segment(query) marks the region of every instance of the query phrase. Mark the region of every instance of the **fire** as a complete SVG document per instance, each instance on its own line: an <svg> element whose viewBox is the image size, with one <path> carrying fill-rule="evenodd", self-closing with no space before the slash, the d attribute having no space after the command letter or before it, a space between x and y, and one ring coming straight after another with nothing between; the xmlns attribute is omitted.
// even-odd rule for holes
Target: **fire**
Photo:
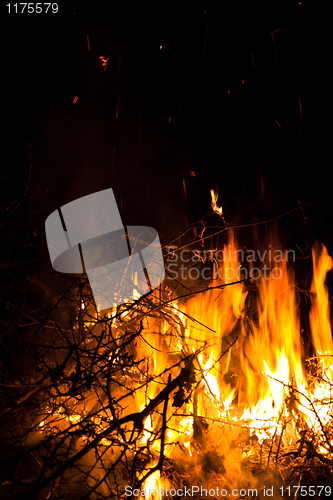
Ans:
<svg viewBox="0 0 333 500"><path fill-rule="evenodd" d="M141 426L125 427L118 439L134 454L144 450L146 463L137 476L148 500L153 499L158 488L172 485L159 468L161 455L169 462L187 463L194 475L200 476L204 470L207 451L216 455L216 470L221 472L223 454L223 479L226 484L237 484L242 477L241 463L253 460L259 450L275 446L275 456L290 449L296 449L304 431L319 433L317 452L328 460L333 460L333 446L323 429L331 422L333 411L333 348L330 322L328 289L325 283L327 273L333 268L333 262L325 247L315 246L313 250L313 279L311 289L312 305L309 313L311 334L315 355L308 359L311 369L306 369L304 360L307 355L303 347L298 293L292 268L288 264L287 253L283 253L274 270L270 261L268 276L262 273L255 281L256 297L256 310L252 311L248 283L242 278L234 233L228 230L228 243L222 252L223 258L216 262L216 278L209 290L193 296L185 302L172 302L158 305L158 313L144 308L140 313L133 309L113 310L108 316L112 324L114 338L119 339L136 321L141 320L141 334L135 337L132 349L134 368L123 370L119 386L115 386L113 397L121 399L120 415L127 417L132 411L145 415ZM94 426L96 436L103 436L99 443L116 454L114 440L104 433L114 418L109 408L102 417L95 414L99 404L97 399L85 406L81 402L73 404L69 413L69 401L62 399L56 412L53 408L39 417L39 430L46 433L52 428L78 429L80 425ZM217 207L217 193L211 191L213 209L222 215L222 208ZM168 393L169 384L179 376L182 383ZM105 356L109 363L114 364L116 359L112 351ZM88 307L82 302L80 314L86 314ZM143 413L155 400L156 404L152 411ZM134 390L130 389L134 378L139 383ZM94 330L92 318L85 326ZM85 443L88 437L83 433L80 439ZM163 389L167 395L158 399ZM103 342L98 346L101 351L105 348ZM267 451L268 462L272 453Z"/></svg>
<svg viewBox="0 0 333 500"><path fill-rule="evenodd" d="M333 352L332 334L331 333L329 309L328 294L327 286L325 284L326 273L331 270L333 266L333 259L329 256L325 247L319 248L317 244L313 249L312 253L313 257L313 281L311 291L315 296L310 314L310 322L314 345L318 354L321 355L328 355L328 361ZM328 363L324 363L324 367L328 367Z"/></svg>
<svg viewBox="0 0 333 500"><path fill-rule="evenodd" d="M222 215L222 207L218 207L217 205L218 193L212 189L210 190L211 196L211 200L212 200L211 204L214 212L216 212Z"/></svg>

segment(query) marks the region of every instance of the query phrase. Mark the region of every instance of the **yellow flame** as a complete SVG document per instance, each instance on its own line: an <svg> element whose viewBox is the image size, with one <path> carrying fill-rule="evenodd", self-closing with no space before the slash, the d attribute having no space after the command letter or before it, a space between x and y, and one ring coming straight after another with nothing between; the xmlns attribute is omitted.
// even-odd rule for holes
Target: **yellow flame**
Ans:
<svg viewBox="0 0 333 500"><path fill-rule="evenodd" d="M217 204L218 196L218 192L217 192L212 189L210 191L212 203L211 204L214 212L216 212L222 215L222 207L218 207Z"/></svg>

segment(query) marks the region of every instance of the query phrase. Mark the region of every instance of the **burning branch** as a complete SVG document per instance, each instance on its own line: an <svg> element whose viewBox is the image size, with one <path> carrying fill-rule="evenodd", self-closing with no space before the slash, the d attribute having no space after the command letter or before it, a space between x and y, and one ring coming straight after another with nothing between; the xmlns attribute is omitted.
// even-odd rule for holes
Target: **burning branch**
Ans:
<svg viewBox="0 0 333 500"><path fill-rule="evenodd" d="M304 378L300 352L297 343L294 294L295 288L282 262L282 280L252 282L256 295L257 315L252 314L252 302L246 300L249 293L248 280L217 280L198 290L189 287L189 292L171 296L166 288L152 292L139 299L101 313L97 311L90 292L82 279L65 282L53 302L34 313L22 308L24 321L29 317L30 373L9 362L1 389L4 404L0 416L4 431L9 437L2 443L3 455L11 454L10 464L33 460L34 467L16 481L18 494L24 492L37 499L72 495L76 498L88 498L93 493L101 498L122 498L126 486L137 488L168 484L168 471L176 472L180 482L195 474L197 479L215 472L220 482L239 483L227 473L237 464L254 476L260 472L279 482L283 475L292 482L300 470L318 467L318 460L329 474L333 460L333 428L330 422L332 382L330 356L317 352L315 369ZM327 329L329 322L319 314L324 290L317 278L313 299L315 303L312 324L321 320ZM225 259L220 265L223 272L227 264L237 269L237 262ZM325 277L320 258L316 259L318 274Z"/></svg>
<svg viewBox="0 0 333 500"><path fill-rule="evenodd" d="M161 433L161 448L159 461L157 465L149 470L140 480L137 484L137 488L140 488L142 484L144 484L151 475L158 471L161 473L163 472L164 455L165 439L165 435L167 427L167 409L168 401L170 392L166 392L165 401L164 400L163 419ZM171 374L169 374L168 384L166 388L167 390L170 385L171 379Z"/></svg>

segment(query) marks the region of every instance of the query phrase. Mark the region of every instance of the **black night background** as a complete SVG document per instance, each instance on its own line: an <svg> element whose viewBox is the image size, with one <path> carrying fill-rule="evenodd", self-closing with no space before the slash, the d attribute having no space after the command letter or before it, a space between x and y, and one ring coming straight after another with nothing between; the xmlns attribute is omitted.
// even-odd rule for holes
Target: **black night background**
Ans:
<svg viewBox="0 0 333 500"><path fill-rule="evenodd" d="M125 223L150 223L162 234L173 234L198 220L210 205L210 187L219 187L219 201L229 222L244 222L269 219L308 202L308 206L289 217L293 238L302 248L309 248L316 237L331 246L331 116L332 102L330 88L331 60L331 40L327 10L313 4L290 2L285 6L270 1L263 10L262 5L193 6L157 5L145 8L138 5L127 9L112 2L82 2L59 6L59 13L42 22L30 16L8 15L2 6L2 118L1 123L4 219L23 195L28 179L29 163L33 164L29 191L23 203L34 193L30 203L40 215L29 218L29 233L36 231L35 246L43 253L43 221L55 203L62 203L107 187L113 187ZM105 67L100 57L108 58Z"/></svg>

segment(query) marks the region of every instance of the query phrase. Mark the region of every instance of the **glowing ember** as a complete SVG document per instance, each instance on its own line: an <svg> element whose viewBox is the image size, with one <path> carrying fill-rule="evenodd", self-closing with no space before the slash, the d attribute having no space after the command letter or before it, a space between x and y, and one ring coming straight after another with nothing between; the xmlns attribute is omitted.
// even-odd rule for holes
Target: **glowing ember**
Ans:
<svg viewBox="0 0 333 500"><path fill-rule="evenodd" d="M107 64L109 59L109 57L106 58L102 56L99 57L99 58L101 61L104 68L104 71L106 71Z"/></svg>

